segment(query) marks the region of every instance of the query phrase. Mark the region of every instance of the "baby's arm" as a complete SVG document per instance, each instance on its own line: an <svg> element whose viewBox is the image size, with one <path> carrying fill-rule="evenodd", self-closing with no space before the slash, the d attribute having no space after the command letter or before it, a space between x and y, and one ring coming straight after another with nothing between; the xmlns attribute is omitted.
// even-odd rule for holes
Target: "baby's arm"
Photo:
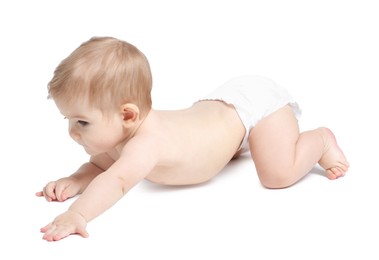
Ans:
<svg viewBox="0 0 379 260"><path fill-rule="evenodd" d="M40 230L44 233L43 239L50 241L59 240L71 234L77 233L85 237L89 236L85 229L87 223L104 212L116 203L120 199L134 186L148 175L156 164L157 160L152 148L147 142L139 142L134 140L129 142L122 152L120 157L109 169L95 177L82 194L71 206L66 212L60 215L51 223Z"/></svg>
<svg viewBox="0 0 379 260"><path fill-rule="evenodd" d="M44 188L43 191L37 192L36 195L40 197L44 196L47 201L65 201L65 200L83 192L90 182L98 175L103 172L107 169L112 165L114 161L106 154L102 154L91 157L89 162L84 164L74 173L71 176L62 178L56 181L49 182Z"/></svg>

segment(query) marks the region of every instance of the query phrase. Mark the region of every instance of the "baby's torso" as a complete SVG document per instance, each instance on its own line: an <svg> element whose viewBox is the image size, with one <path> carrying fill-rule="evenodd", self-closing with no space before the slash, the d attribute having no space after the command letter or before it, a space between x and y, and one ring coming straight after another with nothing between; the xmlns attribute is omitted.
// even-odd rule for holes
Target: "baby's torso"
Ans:
<svg viewBox="0 0 379 260"><path fill-rule="evenodd" d="M170 185L185 185L199 183L206 181L213 177L222 170L237 152L245 133L245 129L235 109L231 106L219 101L202 101L194 104L191 108L178 111L155 111L158 116L162 118L158 138L157 145L164 147L159 164L153 170L147 179L158 183Z"/></svg>

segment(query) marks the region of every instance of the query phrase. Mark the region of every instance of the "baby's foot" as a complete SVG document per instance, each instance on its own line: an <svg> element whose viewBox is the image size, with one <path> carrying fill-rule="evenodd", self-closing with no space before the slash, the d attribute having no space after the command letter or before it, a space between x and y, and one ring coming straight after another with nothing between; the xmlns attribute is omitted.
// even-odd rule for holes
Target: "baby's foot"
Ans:
<svg viewBox="0 0 379 260"><path fill-rule="evenodd" d="M322 156L318 163L319 165L325 169L327 176L331 181L338 178L344 176L347 171L349 167L349 164L346 159L345 156L340 148L337 144L336 138L330 129L323 127L317 129L320 133L324 141L324 151Z"/></svg>

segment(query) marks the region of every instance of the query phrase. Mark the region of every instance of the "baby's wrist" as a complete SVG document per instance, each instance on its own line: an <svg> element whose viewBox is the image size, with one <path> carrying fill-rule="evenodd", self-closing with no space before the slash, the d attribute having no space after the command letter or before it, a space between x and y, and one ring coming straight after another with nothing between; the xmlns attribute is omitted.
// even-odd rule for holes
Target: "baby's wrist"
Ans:
<svg viewBox="0 0 379 260"><path fill-rule="evenodd" d="M73 214L80 217L81 219L87 223L88 222L87 219L83 214L76 210L71 208L70 207L67 211L68 213Z"/></svg>

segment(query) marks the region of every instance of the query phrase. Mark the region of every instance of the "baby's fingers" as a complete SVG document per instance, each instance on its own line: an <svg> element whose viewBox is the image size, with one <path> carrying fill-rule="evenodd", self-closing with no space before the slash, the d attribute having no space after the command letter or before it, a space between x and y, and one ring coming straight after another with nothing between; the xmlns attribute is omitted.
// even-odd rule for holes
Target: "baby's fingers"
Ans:
<svg viewBox="0 0 379 260"><path fill-rule="evenodd" d="M34 194L38 197L45 197L45 199L49 202L53 201L53 199L45 194L43 191L39 191L41 192L37 192Z"/></svg>
<svg viewBox="0 0 379 260"><path fill-rule="evenodd" d="M35 195L39 197L40 197L44 196L43 191L38 191L40 192L36 192Z"/></svg>
<svg viewBox="0 0 379 260"><path fill-rule="evenodd" d="M57 241L62 239L70 235L70 234L69 230L66 229L58 226L52 223L51 223L46 226L42 228L41 227L41 232L44 233L43 238L44 240L51 241Z"/></svg>
<svg viewBox="0 0 379 260"><path fill-rule="evenodd" d="M89 235L85 228L81 227L73 228L75 227L70 227L66 225L59 225L52 223L51 223L46 226L40 229L41 232L44 233L43 238L44 240L49 241L57 241L69 236L69 235L76 234L80 235L86 239Z"/></svg>
<svg viewBox="0 0 379 260"><path fill-rule="evenodd" d="M56 200L63 202L64 201L78 194L79 190L79 186L72 184L69 184L65 185L57 185L56 189L55 187L55 192Z"/></svg>
<svg viewBox="0 0 379 260"><path fill-rule="evenodd" d="M45 197L45 199L49 202L56 200L55 190L55 186L56 186L55 182L50 182L44 187L43 191L40 191L36 193L36 196L41 197Z"/></svg>

